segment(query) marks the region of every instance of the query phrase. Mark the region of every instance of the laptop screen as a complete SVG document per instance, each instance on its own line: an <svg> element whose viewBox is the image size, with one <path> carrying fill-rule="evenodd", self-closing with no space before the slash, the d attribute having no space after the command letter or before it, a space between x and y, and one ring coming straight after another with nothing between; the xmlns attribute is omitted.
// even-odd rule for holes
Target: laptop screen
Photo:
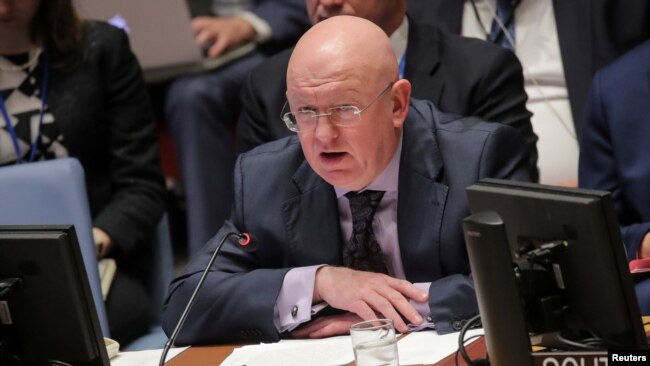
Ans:
<svg viewBox="0 0 650 366"><path fill-rule="evenodd" d="M128 34L132 49L145 72L150 69L157 69L185 65L198 64L202 58L202 52L195 42L194 36L191 28L191 17L185 0L76 0L75 5L81 17L88 19L102 20L125 30Z"/></svg>

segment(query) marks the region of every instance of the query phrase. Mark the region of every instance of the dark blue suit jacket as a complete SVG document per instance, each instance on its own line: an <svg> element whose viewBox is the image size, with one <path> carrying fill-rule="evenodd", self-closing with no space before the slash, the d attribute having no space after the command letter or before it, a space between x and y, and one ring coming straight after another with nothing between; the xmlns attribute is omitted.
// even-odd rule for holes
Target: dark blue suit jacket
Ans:
<svg viewBox="0 0 650 366"><path fill-rule="evenodd" d="M254 253L245 253L230 241L225 244L179 337L177 344L228 342L277 341L280 337L273 323L274 306L286 272L295 267L323 264L342 265L342 237L334 188L315 173L305 160L297 138L292 136L263 145L240 156L235 168L235 201L232 216L215 237L172 283L164 317L164 330L171 332L211 255L223 235L232 231L248 231L258 238L261 247ZM530 152L520 133L508 126L440 113L430 102L413 100L403 131L403 147L400 164L397 219L400 249L407 280L414 282L432 282L430 289L431 315L439 332L449 332L478 312L460 221L469 214L465 188L483 177L509 178L529 181L535 172L529 163Z"/></svg>
<svg viewBox="0 0 650 366"><path fill-rule="evenodd" d="M611 191L613 196L618 217L621 224L623 237L629 258L634 258L644 235L650 231L650 42L649 40L595 75L582 132L579 169L579 186Z"/></svg>

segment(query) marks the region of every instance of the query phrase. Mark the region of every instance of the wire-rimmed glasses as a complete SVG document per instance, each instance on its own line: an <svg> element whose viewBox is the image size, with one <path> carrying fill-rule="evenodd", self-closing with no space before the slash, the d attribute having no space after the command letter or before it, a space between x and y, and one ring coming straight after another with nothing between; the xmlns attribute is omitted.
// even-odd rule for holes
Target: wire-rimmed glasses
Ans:
<svg viewBox="0 0 650 366"><path fill-rule="evenodd" d="M347 127L352 126L361 119L361 113L370 107L390 90L394 83L391 82L369 103L363 109L353 105L342 105L329 108L323 113L318 113L313 110L302 110L295 112L290 112L282 114L282 118L288 129L294 132L309 132L316 128L318 121L321 116L327 116L332 123L338 126ZM285 102L282 111L284 112L287 102Z"/></svg>

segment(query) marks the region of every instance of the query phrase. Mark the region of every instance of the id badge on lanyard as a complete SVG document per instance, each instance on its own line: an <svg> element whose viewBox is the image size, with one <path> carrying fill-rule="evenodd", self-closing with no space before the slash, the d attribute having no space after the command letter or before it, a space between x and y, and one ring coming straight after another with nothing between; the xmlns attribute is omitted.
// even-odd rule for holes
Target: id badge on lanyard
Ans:
<svg viewBox="0 0 650 366"><path fill-rule="evenodd" d="M31 162L34 160L40 139L41 132L45 111L47 107L47 98L49 78L49 64L45 51L41 54L42 72L42 78L40 91L41 105L39 115L39 121L37 129L36 137L31 144L29 158L26 162ZM6 128L11 138L16 155L18 164L22 164L24 161L21 146L20 148L19 140L13 125L3 97L0 94L0 111L5 121Z"/></svg>

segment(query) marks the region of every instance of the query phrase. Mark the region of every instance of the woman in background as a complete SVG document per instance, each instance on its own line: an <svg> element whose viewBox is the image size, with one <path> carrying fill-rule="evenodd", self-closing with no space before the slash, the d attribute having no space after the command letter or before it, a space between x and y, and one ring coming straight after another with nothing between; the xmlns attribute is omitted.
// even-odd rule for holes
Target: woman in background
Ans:
<svg viewBox="0 0 650 366"><path fill-rule="evenodd" d="M158 159L156 128L139 66L131 51L124 32L105 23L79 20L71 0L0 0L0 166L71 156L78 159L84 168L93 224L93 232L100 259L107 256L115 258L118 269L106 301L107 313L112 337L124 345L147 331L149 326L149 300L145 286L152 250L150 237L164 210L164 185Z"/></svg>

